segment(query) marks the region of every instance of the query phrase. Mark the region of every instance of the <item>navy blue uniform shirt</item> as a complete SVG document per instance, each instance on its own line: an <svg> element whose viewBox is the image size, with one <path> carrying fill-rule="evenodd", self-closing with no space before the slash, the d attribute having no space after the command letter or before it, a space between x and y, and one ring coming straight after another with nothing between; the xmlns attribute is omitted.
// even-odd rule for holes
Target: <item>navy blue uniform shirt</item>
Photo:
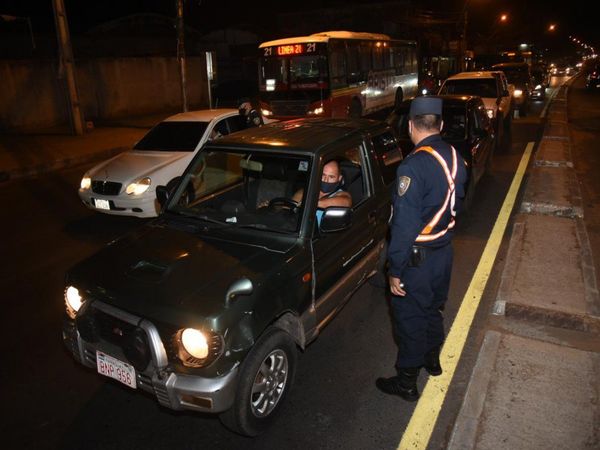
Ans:
<svg viewBox="0 0 600 450"><path fill-rule="evenodd" d="M393 194L393 215L391 229L391 238L388 253L390 275L400 278L403 270L406 266L409 260L411 249L417 237L434 216L443 204L449 187L446 175L441 165L432 155L425 151L416 152L413 150L397 168L396 187ZM415 150L424 146L433 147L444 159L452 173L452 153L451 146L442 140L440 134L434 134L424 139L415 146ZM465 185L467 177L466 167L463 159L457 151L457 169L455 181L456 198L455 211L458 212L465 194ZM449 243L452 237L453 230L449 230L446 234L433 241L420 243L417 245L428 247L440 247ZM446 228L451 221L450 205L449 204L441 218L430 234L434 234ZM401 178L403 184L399 190L398 182Z"/></svg>

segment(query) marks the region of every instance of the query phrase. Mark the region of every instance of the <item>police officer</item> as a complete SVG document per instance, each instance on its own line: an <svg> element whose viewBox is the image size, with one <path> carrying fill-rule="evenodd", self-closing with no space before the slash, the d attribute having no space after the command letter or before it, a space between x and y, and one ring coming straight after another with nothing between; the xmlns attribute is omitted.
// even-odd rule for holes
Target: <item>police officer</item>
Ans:
<svg viewBox="0 0 600 450"><path fill-rule="evenodd" d="M393 215L391 227L391 238L388 252L390 289L392 296L392 308L399 349L396 362L397 376L377 379L376 385L383 392L399 396L408 401L416 401L419 395L416 383L421 366L432 376L440 375L442 371L439 360L440 349L444 339L444 333L442 312L448 294L453 256L451 244L456 213L465 194L466 170L464 161L455 149L443 141L440 135L442 127L442 99L437 97L417 97L411 103L409 114L409 134L415 147L398 168L396 189L393 195Z"/></svg>
<svg viewBox="0 0 600 450"><path fill-rule="evenodd" d="M253 107L249 99L244 98L238 109L239 114L244 118L245 123L247 128L262 126L264 123L262 116Z"/></svg>

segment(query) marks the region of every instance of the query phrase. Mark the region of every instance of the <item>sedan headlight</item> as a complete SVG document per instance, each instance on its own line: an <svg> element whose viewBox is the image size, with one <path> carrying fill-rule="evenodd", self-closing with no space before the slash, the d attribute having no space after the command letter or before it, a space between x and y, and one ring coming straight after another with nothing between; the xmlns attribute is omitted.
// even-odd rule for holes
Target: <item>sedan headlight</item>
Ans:
<svg viewBox="0 0 600 450"><path fill-rule="evenodd" d="M261 112L263 116L267 117L272 115L273 114L271 110L266 109L262 108L264 109L261 109Z"/></svg>
<svg viewBox="0 0 600 450"><path fill-rule="evenodd" d="M521 97L523 95L523 91L520 89L515 89L513 95L515 97Z"/></svg>
<svg viewBox="0 0 600 450"><path fill-rule="evenodd" d="M81 180L80 184L80 188L83 190L86 190L90 188L91 186L91 177L84 175L84 176Z"/></svg>
<svg viewBox="0 0 600 450"><path fill-rule="evenodd" d="M308 111L308 115L318 115L323 114L324 110L324 108L322 107L318 107L316 108Z"/></svg>
<svg viewBox="0 0 600 450"><path fill-rule="evenodd" d="M68 286L65 290L64 294L67 313L71 319L75 319L76 316L83 303L83 299L80 294L78 289L73 286Z"/></svg>
<svg viewBox="0 0 600 450"><path fill-rule="evenodd" d="M151 179L148 177L144 177L136 182L129 184L126 189L126 193L130 195L140 195L147 191L151 184Z"/></svg>
<svg viewBox="0 0 600 450"><path fill-rule="evenodd" d="M222 341L219 335L212 333L207 333L194 328L186 328L178 331L175 337L175 342L177 350L177 357L185 366L192 367L202 367L208 365L219 356L222 346Z"/></svg>
<svg viewBox="0 0 600 450"><path fill-rule="evenodd" d="M494 110L492 109L486 109L487 116L491 119L495 118L494 117Z"/></svg>

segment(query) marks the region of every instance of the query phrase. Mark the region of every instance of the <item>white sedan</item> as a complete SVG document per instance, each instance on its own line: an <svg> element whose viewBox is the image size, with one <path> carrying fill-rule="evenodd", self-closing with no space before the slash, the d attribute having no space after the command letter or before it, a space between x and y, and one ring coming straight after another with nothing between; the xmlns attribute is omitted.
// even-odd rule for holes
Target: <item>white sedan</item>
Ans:
<svg viewBox="0 0 600 450"><path fill-rule="evenodd" d="M133 148L93 167L83 176L78 193L82 201L88 208L108 214L144 217L153 217L158 215L160 208L156 199L155 187L161 185L168 186L173 185L195 155L206 141L224 135L246 128L245 117L241 116L237 109L214 109L181 113L169 117L152 128Z"/></svg>

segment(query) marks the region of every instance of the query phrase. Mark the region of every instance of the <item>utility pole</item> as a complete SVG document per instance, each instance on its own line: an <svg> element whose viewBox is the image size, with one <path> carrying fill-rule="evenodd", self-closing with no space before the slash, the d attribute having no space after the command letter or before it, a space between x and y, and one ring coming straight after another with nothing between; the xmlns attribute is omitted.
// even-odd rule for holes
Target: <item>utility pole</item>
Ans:
<svg viewBox="0 0 600 450"><path fill-rule="evenodd" d="M76 80L74 62L66 12L64 4L64 0L53 0L53 6L57 33L59 56L59 79L66 79L66 84L68 93L70 118L72 131L74 134L83 135L84 131L84 121L80 103Z"/></svg>
<svg viewBox="0 0 600 450"><path fill-rule="evenodd" d="M466 69L465 59L467 50L467 31L468 15L467 6L468 0L465 3L463 14L463 24L462 39L462 43L461 65L463 71L467 70Z"/></svg>
<svg viewBox="0 0 600 450"><path fill-rule="evenodd" d="M184 112L188 111L187 98L186 69L186 65L184 41L184 25L183 14L184 0L177 0L177 57L178 61L181 84L182 107Z"/></svg>

